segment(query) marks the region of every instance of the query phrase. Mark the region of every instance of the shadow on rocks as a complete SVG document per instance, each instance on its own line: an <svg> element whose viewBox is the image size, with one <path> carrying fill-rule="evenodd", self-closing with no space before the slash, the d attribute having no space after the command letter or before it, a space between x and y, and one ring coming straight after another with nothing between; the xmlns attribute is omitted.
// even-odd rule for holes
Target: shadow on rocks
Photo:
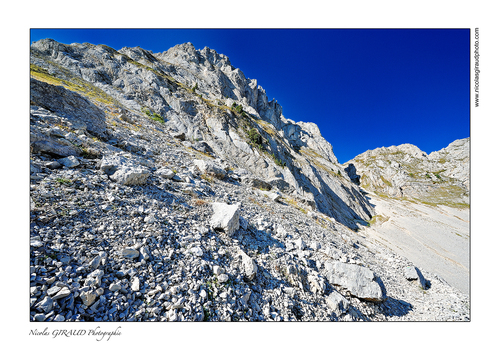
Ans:
<svg viewBox="0 0 500 350"><path fill-rule="evenodd" d="M415 268L415 269L417 273L419 279L418 282L419 282L422 289L425 290L429 289L431 287L431 283L429 280L425 279L423 275L420 270L416 267Z"/></svg>
<svg viewBox="0 0 500 350"><path fill-rule="evenodd" d="M410 303L390 297L388 297L384 302L379 305L384 315L389 317L394 316L400 317L405 315L409 313L414 308Z"/></svg>

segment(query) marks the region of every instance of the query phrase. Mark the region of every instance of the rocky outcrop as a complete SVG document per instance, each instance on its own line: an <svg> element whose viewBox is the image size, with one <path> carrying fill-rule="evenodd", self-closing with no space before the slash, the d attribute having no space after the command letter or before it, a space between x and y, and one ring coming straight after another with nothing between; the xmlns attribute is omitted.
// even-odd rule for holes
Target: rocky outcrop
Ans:
<svg viewBox="0 0 500 350"><path fill-rule="evenodd" d="M364 189L395 198L409 198L418 200L424 203L461 207L469 207L469 138L455 141L445 148L441 150L428 155L413 145L408 144L379 148L365 152L345 164L345 169L353 182L360 185Z"/></svg>
<svg viewBox="0 0 500 350"><path fill-rule="evenodd" d="M470 138L456 140L443 149L429 154L428 158L443 165L444 172L442 172L442 175L459 180L469 191L470 187Z"/></svg>
<svg viewBox="0 0 500 350"><path fill-rule="evenodd" d="M274 100L269 101L265 91L254 79L249 79L237 68L233 67L227 57L208 48L197 50L189 43L176 46L162 53L155 54L140 48L124 48L117 51L103 45L80 44L64 45L48 39L33 43L31 49L32 77L44 81L55 81L69 88L83 92L86 97L97 100L111 117L115 113L110 105L119 105L121 113L128 121L145 114L160 121L172 132L206 153L212 152L227 162L228 167L245 169L252 175L265 181L272 179L281 190L285 189L301 197L308 197L315 202L314 207L319 211L356 230L358 220L369 220L373 213L372 209L356 187L352 185L333 153L331 145L323 138L317 126L313 123L295 122L285 118L280 105ZM104 133L101 121L104 117L103 112L75 100L74 93L61 86L48 89L46 84L34 79L32 102L70 117L78 110L84 111L84 115L78 117L92 128L90 132ZM59 103L61 98L75 103ZM89 115L94 115L95 121L89 122ZM259 135L256 143L250 135ZM48 100L55 100L50 106Z"/></svg>
<svg viewBox="0 0 500 350"><path fill-rule="evenodd" d="M61 86L56 86L34 79L30 79L30 100L32 104L46 109L55 113L60 117L66 118L70 121L80 124L79 129L87 130L91 133L104 138L106 132L106 127L104 122L105 118L104 112L98 108L86 98L75 92L69 90Z"/></svg>

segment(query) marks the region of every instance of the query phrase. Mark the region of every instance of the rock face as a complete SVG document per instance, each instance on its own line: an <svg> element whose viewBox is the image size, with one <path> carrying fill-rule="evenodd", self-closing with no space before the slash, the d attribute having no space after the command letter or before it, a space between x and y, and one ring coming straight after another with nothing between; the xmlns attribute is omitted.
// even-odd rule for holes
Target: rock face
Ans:
<svg viewBox="0 0 500 350"><path fill-rule="evenodd" d="M365 152L345 164L347 172L352 181L367 190L391 197L416 199L424 203L460 207L469 207L469 175L470 171L469 150L469 138L455 141L445 148L441 150L428 155L413 145L405 144L399 146L383 147Z"/></svg>
<svg viewBox="0 0 500 350"><path fill-rule="evenodd" d="M110 105L118 105L128 121L141 115L156 116L176 135L183 135L183 141L203 141L203 151L212 151L227 162L229 167L245 169L256 177L266 179L281 179L280 186L299 196L312 200L317 210L352 228L357 228L356 220L369 220L374 211L352 183L333 153L331 145L323 138L317 126L313 123L293 122L282 115L282 108L275 100L269 101L265 91L254 79L247 79L241 71L231 65L228 58L208 48L197 50L189 43L176 46L163 53L154 54L140 48L126 48L116 51L103 45L78 44L66 45L48 39L32 43L31 50L32 76L32 102L72 120L76 118L84 122L90 132L103 136L106 130L103 121L106 114L116 113ZM89 104L88 98L95 98L104 107L105 113ZM83 93L84 97L61 86L53 86L44 82L53 82ZM224 176L216 166L214 176ZM252 143L252 135L258 135L258 143Z"/></svg>
<svg viewBox="0 0 500 350"><path fill-rule="evenodd" d="M61 86L55 86L35 79L31 79L30 84L30 101L35 105L42 107L55 113L59 116L66 118L71 121L77 121L88 131L101 137L105 136L106 130L104 121L105 115L102 110L98 108L86 98Z"/></svg>
<svg viewBox="0 0 500 350"><path fill-rule="evenodd" d="M442 175L459 180L469 191L470 187L470 138L456 140L448 145L447 147L439 151L433 152L429 154L428 158L443 165L444 172L442 172Z"/></svg>
<svg viewBox="0 0 500 350"><path fill-rule="evenodd" d="M363 235L359 226L375 213L367 198L344 170L314 124L287 120L276 100L269 101L263 88L231 65L227 57L209 49L196 50L189 42L158 54L138 48L122 48L119 52L104 45L80 44L66 45L44 39L31 45L30 166L30 319L34 321L84 321L107 322L142 321L433 321L469 319L469 298L443 281L438 275L421 270L429 283L425 292L406 279L403 268L416 265Z"/></svg>

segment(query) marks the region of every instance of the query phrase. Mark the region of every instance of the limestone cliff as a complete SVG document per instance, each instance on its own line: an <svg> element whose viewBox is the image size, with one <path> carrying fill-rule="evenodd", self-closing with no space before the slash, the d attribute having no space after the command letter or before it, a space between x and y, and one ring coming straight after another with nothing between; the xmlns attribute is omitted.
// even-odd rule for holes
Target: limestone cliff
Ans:
<svg viewBox="0 0 500 350"><path fill-rule="evenodd" d="M65 45L46 38L31 45L32 78L83 94L95 102L102 110L95 115L105 113L107 119L117 119L118 114L130 120L138 120L148 115L153 116L163 123L157 126L161 132L183 135L183 139L196 147L196 143L205 142L217 157L225 161L228 168L243 169L251 176L263 180L309 204L313 208L354 229L358 220L369 220L374 213L364 197L352 183L333 153L331 145L323 138L317 126L312 123L295 122L284 117L281 106L274 100L269 101L265 91L255 80L246 78L241 70L232 66L228 58L208 48L197 50L189 43L178 45L164 52L156 54L138 47L132 48L125 47L118 51L104 45L80 44ZM36 87L32 93L32 103L38 104ZM96 126L90 121L87 126L90 132Z"/></svg>

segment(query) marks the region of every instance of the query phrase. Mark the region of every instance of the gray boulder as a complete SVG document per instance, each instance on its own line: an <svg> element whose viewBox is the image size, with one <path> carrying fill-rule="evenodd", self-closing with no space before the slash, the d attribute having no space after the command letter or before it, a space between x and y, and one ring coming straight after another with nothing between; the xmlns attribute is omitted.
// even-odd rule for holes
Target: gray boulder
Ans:
<svg viewBox="0 0 500 350"><path fill-rule="evenodd" d="M154 173L157 175L163 178L168 179L172 179L175 175L175 173L171 170L167 168L160 168Z"/></svg>
<svg viewBox="0 0 500 350"><path fill-rule="evenodd" d="M409 280L417 280L419 277L415 267L413 266L409 266L404 269L404 274L406 279Z"/></svg>
<svg viewBox="0 0 500 350"><path fill-rule="evenodd" d="M50 169L57 169L62 167L62 164L56 161L50 161L45 164L46 167Z"/></svg>
<svg viewBox="0 0 500 350"><path fill-rule="evenodd" d="M69 168L72 168L77 166L81 164L80 163L74 156L70 156L68 157L57 160L59 161L57 162Z"/></svg>
<svg viewBox="0 0 500 350"><path fill-rule="evenodd" d="M98 296L95 290L90 290L80 294L80 298L82 301L84 305L89 306L93 304L97 298Z"/></svg>
<svg viewBox="0 0 500 350"><path fill-rule="evenodd" d="M347 289L352 295L360 299L379 302L386 299L381 287L372 271L368 268L357 265L335 261L333 262L328 262L325 264L327 272L326 276L329 282L334 285L340 286Z"/></svg>
<svg viewBox="0 0 500 350"><path fill-rule="evenodd" d="M424 278L422 274L416 267L412 266L409 266L404 269L404 273L405 277L407 280L416 282L423 290L428 289L429 282Z"/></svg>
<svg viewBox="0 0 500 350"><path fill-rule="evenodd" d="M145 183L150 174L149 170L140 165L136 164L132 161L121 155L112 154L104 157L101 161L99 167L104 172L109 175L112 180L118 183L126 185L141 185Z"/></svg>
<svg viewBox="0 0 500 350"><path fill-rule="evenodd" d="M201 160L197 159L193 161L196 167L197 166L199 170L203 173L213 176L219 179L223 179L224 178L226 174L225 170L216 165L214 162L206 160Z"/></svg>
<svg viewBox="0 0 500 350"><path fill-rule="evenodd" d="M128 166L118 169L114 174L109 177L116 182L125 185L143 185L147 180L150 174L148 170L142 167L138 166Z"/></svg>
<svg viewBox="0 0 500 350"><path fill-rule="evenodd" d="M130 248L126 248L122 250L121 253L122 256L129 259L133 259L139 257L140 253L136 249Z"/></svg>
<svg viewBox="0 0 500 350"><path fill-rule="evenodd" d="M99 168L107 174L110 175L114 174L119 168L123 166L128 165L130 161L126 158L122 156L114 154L110 155L104 156L100 163Z"/></svg>
<svg viewBox="0 0 500 350"><path fill-rule="evenodd" d="M31 151L34 153L44 153L59 157L65 157L73 155L73 156L78 155L81 153L78 148L74 146L70 146L62 144L58 141L51 139L43 139L39 140L33 141L30 144Z"/></svg>
<svg viewBox="0 0 500 350"><path fill-rule="evenodd" d="M249 281L253 280L257 274L258 268L254 260L251 258L241 250L240 249L239 255L241 256L243 269L245 277L246 280Z"/></svg>

